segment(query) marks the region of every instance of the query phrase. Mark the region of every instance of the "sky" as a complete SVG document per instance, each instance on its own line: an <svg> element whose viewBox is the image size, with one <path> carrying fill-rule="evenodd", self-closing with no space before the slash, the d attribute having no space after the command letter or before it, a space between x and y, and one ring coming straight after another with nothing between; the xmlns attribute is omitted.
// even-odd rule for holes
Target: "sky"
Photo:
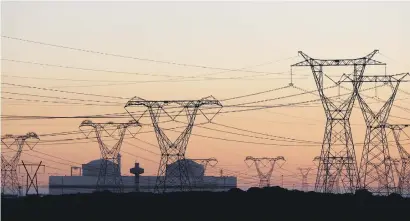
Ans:
<svg viewBox="0 0 410 221"><path fill-rule="evenodd" d="M3 115L40 116L81 116L125 112L124 104L134 96L150 100L196 100L211 95L222 102L225 111L244 109L231 105L259 101L251 105L275 105L279 107L253 111L224 113L217 116L212 123L205 126L219 131L194 127L186 153L189 158L218 158L218 167L209 170L209 174L218 175L221 168L229 175L249 174L238 178L238 183L245 187L258 182L253 177L256 173L254 168L247 168L244 162L245 156L264 157L284 156L287 160L282 169L276 169L271 182L279 184L281 175L285 175L285 187L302 182L297 167L315 167L311 159L320 154L325 122L323 107L318 101L304 105L283 105L318 99L313 76L309 67L292 68L294 88L289 87L291 65L303 60L297 51L302 51L314 58L338 59L363 57L377 48L380 52L373 58L386 63L388 67L368 67L366 74L395 74L409 71L410 30L408 26L410 2L326 2L97 2L2 2L1 15L2 129L1 134L24 134L32 130L39 135L77 130L83 118L70 119L6 120ZM24 150L21 159L34 162L41 160L48 166L43 178L46 183L48 174L69 174L71 165L78 165L101 157L97 142L87 143L83 140L63 141L69 139L85 138L81 133L72 135L43 136L35 151ZM127 137L122 147L123 153L122 172L129 175L129 169L137 160L145 169L145 175L156 175L160 153L154 132L138 135L138 140ZM409 85L403 81L395 104L401 107L392 109L392 115L407 118L409 107ZM362 143L365 129L362 115L357 104L351 119L354 142ZM13 39L22 39L104 53L92 53ZM383 99L387 99L390 92L384 89L366 91L372 96L376 93ZM283 87L287 88L247 97L222 101L230 98ZM336 79L351 69L329 69ZM273 135L311 142L279 141ZM215 123L260 133L250 133L219 126ZM389 118L395 123L410 123L407 119ZM357 144L356 151L359 161L362 147ZM112 121L125 122L133 118L112 119ZM316 172L312 172L308 182L313 183ZM105 122L111 119L95 119L94 122ZM91 96L84 93L110 96L104 97ZM142 131L152 131L152 127L143 127ZM83 93L77 94L59 92L55 90ZM304 90L313 92L299 96ZM227 141L222 139L238 140L246 142ZM210 139L202 136L211 136L219 139ZM337 90L332 90L333 95L337 95ZM34 89L26 86L48 89Z"/></svg>

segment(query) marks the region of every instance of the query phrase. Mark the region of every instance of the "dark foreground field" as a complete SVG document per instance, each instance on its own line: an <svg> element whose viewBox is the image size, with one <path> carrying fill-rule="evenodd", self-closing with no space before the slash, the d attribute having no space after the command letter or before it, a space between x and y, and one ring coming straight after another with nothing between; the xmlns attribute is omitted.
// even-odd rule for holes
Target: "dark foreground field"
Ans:
<svg viewBox="0 0 410 221"><path fill-rule="evenodd" d="M18 221L29 220L40 221L51 220L55 221L68 220L72 221L83 220L125 220L236 220L347 220L393 220L399 218L403 220L410 220L410 199L406 199L396 195L391 195L386 197L374 196L365 191L359 191L354 195L343 195L323 194L311 192L307 193L296 191L290 191L276 187L262 189L252 188L245 192L234 188L228 192L200 192L160 194L142 193L119 194L103 193L56 196L31 197L8 199L2 199L1 206L1 221L12 220Z"/></svg>

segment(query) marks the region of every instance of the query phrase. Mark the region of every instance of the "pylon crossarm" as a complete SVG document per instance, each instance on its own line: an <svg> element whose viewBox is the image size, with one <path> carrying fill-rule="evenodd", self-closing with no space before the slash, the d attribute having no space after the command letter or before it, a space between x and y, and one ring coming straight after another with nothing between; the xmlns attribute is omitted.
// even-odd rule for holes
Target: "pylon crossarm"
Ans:
<svg viewBox="0 0 410 221"><path fill-rule="evenodd" d="M378 50L374 50L374 51L364 57L353 59L316 59L312 58L300 50L298 53L300 55L304 58L304 61L291 65L294 66L343 66L364 65L386 65L385 63L374 60L372 58L377 52L378 54Z"/></svg>
<svg viewBox="0 0 410 221"><path fill-rule="evenodd" d="M355 83L360 82L368 82L366 83L373 82L388 83L407 82L407 80L402 80L405 78L409 76L410 76L410 74L408 73L401 73L403 74L389 75L369 75L361 76L355 79L353 78L349 75L343 74L341 78L338 82L338 84L345 82L351 82Z"/></svg>

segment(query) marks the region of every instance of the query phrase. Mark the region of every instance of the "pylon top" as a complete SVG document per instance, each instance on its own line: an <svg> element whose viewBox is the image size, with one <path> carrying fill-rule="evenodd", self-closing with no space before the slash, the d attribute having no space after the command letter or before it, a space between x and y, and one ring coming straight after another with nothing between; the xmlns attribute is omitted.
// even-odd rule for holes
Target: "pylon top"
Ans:
<svg viewBox="0 0 410 221"><path fill-rule="evenodd" d="M1 137L1 139L25 139L23 140L31 138L39 139L39 136L34 132L29 132L24 135L18 135L6 134Z"/></svg>
<svg viewBox="0 0 410 221"><path fill-rule="evenodd" d="M85 120L80 124L79 128L82 133L87 137L91 134L92 131L88 131L81 129L84 128L91 127L95 129L106 129L109 127L116 130L123 129L127 129L131 136L134 137L138 133L142 126L141 125L138 121L132 120L129 121L124 123L116 123L111 121L104 123L95 123L90 120ZM137 132L132 132L128 129L132 127L133 128L138 128ZM106 131L110 136L113 134Z"/></svg>
<svg viewBox="0 0 410 221"><path fill-rule="evenodd" d="M192 106L213 105L217 105L222 107L222 104L212 96L208 96L199 100L145 100L139 97L134 97L126 103L125 108L131 106L145 106L149 107L162 106L172 103L174 103L178 104L182 106Z"/></svg>
<svg viewBox="0 0 410 221"><path fill-rule="evenodd" d="M407 127L410 127L410 124L388 124L385 126L393 130L400 130Z"/></svg>
<svg viewBox="0 0 410 221"><path fill-rule="evenodd" d="M367 55L363 57L352 59L316 59L311 57L304 53L305 52L299 51L298 54L301 55L304 59L304 61L291 65L291 67L296 66L343 66L364 65L386 65L385 63L374 60L372 58L375 54L379 52L379 50L374 50L374 51Z"/></svg>
<svg viewBox="0 0 410 221"><path fill-rule="evenodd" d="M267 166L268 163L279 161L279 160L286 161L284 157L283 156L273 157L275 158L269 157L264 157L256 158L251 156L247 156L245 159L245 162L249 167L253 165L253 163L258 162L262 163L263 166ZM249 165L248 161L252 161Z"/></svg>
<svg viewBox="0 0 410 221"><path fill-rule="evenodd" d="M275 158L267 157L263 157L257 158L250 156L248 156L245 158L245 162L247 160L284 160L286 159L282 156L274 157Z"/></svg>
<svg viewBox="0 0 410 221"><path fill-rule="evenodd" d="M24 135L15 135L7 134L1 137L1 142L8 148L9 148L16 143L17 140L20 140L24 142L31 150L36 146L40 139L38 135L34 132L29 132ZM27 142L27 140L31 140L32 139L36 140L33 142ZM14 140L14 142L8 143L7 140ZM19 151L22 149L18 150Z"/></svg>
<svg viewBox="0 0 410 221"><path fill-rule="evenodd" d="M193 161L196 162L204 163L203 162L209 163L209 164L211 167L215 166L218 162L218 160L217 159L212 157L213 158L201 159L188 159Z"/></svg>
<svg viewBox="0 0 410 221"><path fill-rule="evenodd" d="M173 121L177 121L175 119L183 114L189 115L193 113L192 110L199 110L200 114L206 118L208 122L211 122L216 115L220 112L223 107L220 101L219 101L212 96L208 96L198 100L145 100L138 97L134 97L127 102L124 108L130 115L134 120L141 121L145 114L150 114L148 110L152 109L156 109L160 111L156 114L156 118L160 116L159 113L163 113L167 116ZM135 112L130 112L130 108L136 108L141 111ZM209 109L216 110L213 112L204 112ZM169 112L170 109L174 109L174 112Z"/></svg>
<svg viewBox="0 0 410 221"><path fill-rule="evenodd" d="M100 126L108 125L117 126L129 126L133 125L137 126L141 126L142 125L138 122L134 120L131 120L127 122L123 123L119 123L110 121L105 123L95 123L90 120L84 120L80 125L80 127L89 126L93 127Z"/></svg>
<svg viewBox="0 0 410 221"><path fill-rule="evenodd" d="M402 74L388 75L368 75L356 78L351 78L351 75L342 74L341 80L338 81L338 85L339 84L342 82L379 82L386 83L401 82L405 82L409 80L403 80L405 77L410 76L410 74L408 73L400 73Z"/></svg>

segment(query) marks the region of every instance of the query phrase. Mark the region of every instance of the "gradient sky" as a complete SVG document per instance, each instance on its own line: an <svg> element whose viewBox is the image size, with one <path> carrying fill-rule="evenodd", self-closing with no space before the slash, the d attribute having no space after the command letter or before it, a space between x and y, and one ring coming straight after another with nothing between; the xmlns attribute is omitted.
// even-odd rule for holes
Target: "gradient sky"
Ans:
<svg viewBox="0 0 410 221"><path fill-rule="evenodd" d="M290 65L303 59L296 54L300 50L315 58L356 58L366 55L375 49L381 50L374 58L387 63L387 73L392 74L409 71L410 29L408 24L410 7L410 2L383 3L321 2L310 3L306 2L190 2L132 2L115 3L103 2L76 3L50 2L2 2L2 35L96 51L163 61L231 69L236 69L263 64L248 70L275 73L264 76L260 74L239 71L223 72L211 69L188 67L87 53L2 38L2 58L7 59L111 71L86 71L21 63L2 60L2 82L63 90L131 98L137 96L147 99L196 99L211 95L220 100L289 85ZM271 144L266 145L232 142L191 136L186 157L197 158L215 157L219 160L218 169L210 170L210 174L218 174L220 167L255 175L255 168L247 169L243 161L246 156L284 156L287 160L283 170L274 171L273 182L278 184L280 174L289 175L285 181L285 185L300 184L300 179L294 175L298 166L312 166L312 158L319 154L321 145L278 141L266 139L259 139L194 128L193 133L223 138ZM318 142L322 141L325 119L321 104L316 102L312 107L287 107L245 112L224 114L215 118L214 122L263 133ZM125 99L114 99L61 93L17 87L2 84L2 96L10 98L67 102L64 98L117 102L123 104L112 106L91 106L34 102L2 99L2 115L74 116L124 112ZM58 144L54 145L39 144L35 150L65 159L59 159L33 152L29 153L40 158L23 154L21 159L36 162L42 159L48 167L47 173L69 174L69 164L84 163L99 157L98 143ZM82 119L62 119L58 120L36 120L2 121L2 133L22 134L31 131L43 134L77 130ZM124 143L123 149L131 154L123 154L122 172L129 175L129 169L135 161L139 161L145 169L145 175L154 175L157 171L159 156ZM274 92L225 102L225 106L301 93L298 89L288 88ZM294 69L294 84L306 90L314 90L316 86L309 68ZM355 142L363 142L364 122L359 109L355 109L351 120ZM269 102L261 102L256 105L275 105L317 99L315 95L310 94ZM159 154L159 148L127 137L126 141ZM409 109L408 95L399 92L396 104ZM171 78L153 75L184 76L196 81L166 82ZM138 138L156 145L155 134L149 133ZM24 93L36 95L62 97L57 99L11 94L3 92ZM41 140L56 140L82 137L74 136L45 137ZM392 110L392 115L406 117L408 113L396 108ZM384 74L384 68L370 68L368 74ZM205 74L224 79L201 80L198 76ZM246 186L255 180L239 178L239 183ZM211 128L243 133L210 124ZM410 91L408 83L402 83L401 90ZM347 71L343 69L332 72L337 76ZM358 145L356 151L359 157L363 146ZM410 123L403 120L391 118L397 123ZM152 75L123 74L119 72L139 73ZM385 91L379 90L379 96L387 95ZM314 174L308 180L314 181ZM231 79L245 76L243 79ZM153 128L144 128L147 132ZM123 121L129 119L113 119Z"/></svg>

